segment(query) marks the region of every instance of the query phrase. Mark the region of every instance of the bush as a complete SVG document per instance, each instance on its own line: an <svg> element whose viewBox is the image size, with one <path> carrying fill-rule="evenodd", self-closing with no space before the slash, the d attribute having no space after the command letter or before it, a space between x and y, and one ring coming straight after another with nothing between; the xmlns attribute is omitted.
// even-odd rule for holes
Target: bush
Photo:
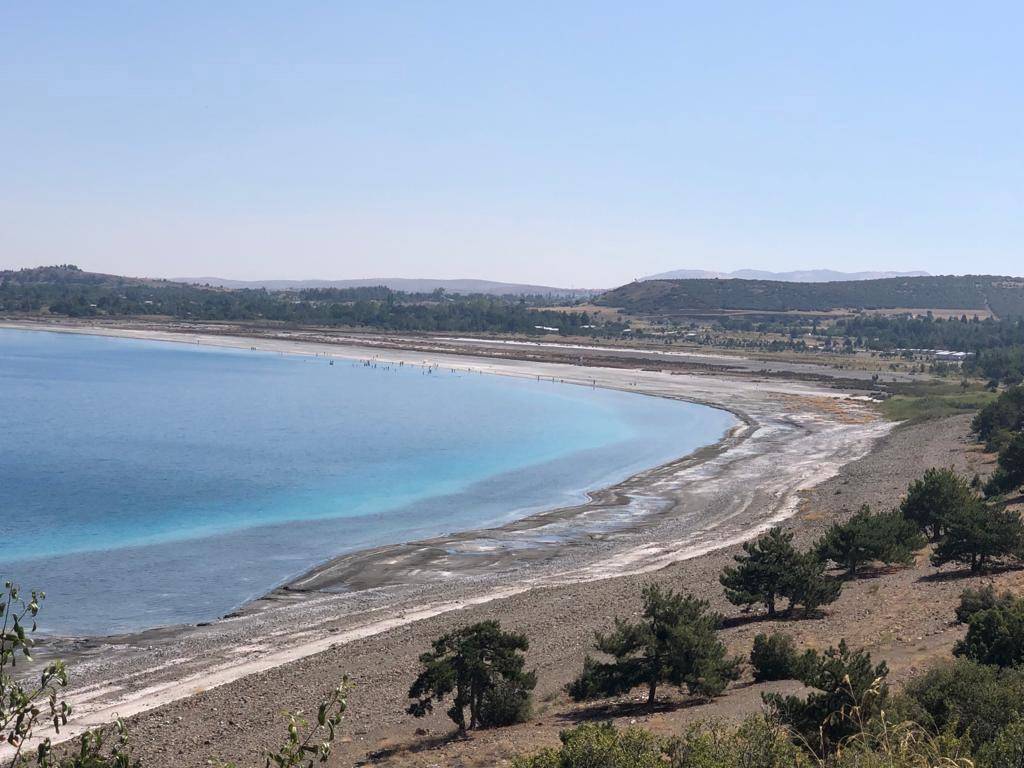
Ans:
<svg viewBox="0 0 1024 768"><path fill-rule="evenodd" d="M947 518L972 504L976 497L968 481L950 469L931 468L925 472L922 478L911 483L900 508L905 518L916 524L921 531L933 539L938 539L944 531Z"/></svg>
<svg viewBox="0 0 1024 768"><path fill-rule="evenodd" d="M754 768L810 768L814 765L808 755L792 742L786 730L760 716L749 717L736 731L721 726L704 724L692 727L683 737L671 740L666 747L670 768L735 768L739 766Z"/></svg>
<svg viewBox="0 0 1024 768"><path fill-rule="evenodd" d="M938 732L952 731L956 736L968 735L976 746L992 741L996 735L1024 711L1024 670L1016 669L998 670L963 658L932 669L907 683L900 701L904 716Z"/></svg>
<svg viewBox="0 0 1024 768"><path fill-rule="evenodd" d="M973 613L968 620L968 630L964 639L958 642L954 648L954 655L963 656L983 664L995 665L1001 667L1013 666L1024 662L1024 600L1014 600L1009 603L998 605Z"/></svg>
<svg viewBox="0 0 1024 768"><path fill-rule="evenodd" d="M521 683L502 680L484 693L479 714L481 727L500 727L524 722L530 718L532 707L532 701L531 690L525 687Z"/></svg>
<svg viewBox="0 0 1024 768"><path fill-rule="evenodd" d="M912 564L914 552L924 546L924 540L915 523L906 519L898 509L887 513L872 514L870 507L865 505L846 522L833 524L815 547L818 555L822 560L830 560L847 569L848 576L855 576L859 568L872 562L881 562L887 564Z"/></svg>
<svg viewBox="0 0 1024 768"><path fill-rule="evenodd" d="M958 511L949 513L945 518L943 534L931 557L932 565L939 566L949 563L959 563L969 566L972 573L979 573L1009 557L1019 555L1024 544L1024 527L1017 512L990 505L976 499Z"/></svg>
<svg viewBox="0 0 1024 768"><path fill-rule="evenodd" d="M766 607L769 618L775 618L780 598L788 601L786 612L789 616L797 607L802 607L805 615L838 598L842 583L825 575L825 564L813 553L801 553L792 546L792 534L773 527L767 534L743 545L743 554L735 556L736 565L724 569L720 577L727 599L734 604L748 609L757 603Z"/></svg>
<svg viewBox="0 0 1024 768"><path fill-rule="evenodd" d="M984 768L1021 768L1024 764L1024 721L1018 719L1003 728L993 740L981 746L978 752L978 765Z"/></svg>
<svg viewBox="0 0 1024 768"><path fill-rule="evenodd" d="M821 655L812 652L802 665L800 680L807 686L817 690L804 697L763 694L764 702L779 720L793 729L802 742L821 754L826 754L835 750L843 740L862 730L868 722L877 717L886 703L888 690L885 680L889 670L884 662L872 666L870 654L863 650L851 651L843 640L837 648L830 648Z"/></svg>
<svg viewBox="0 0 1024 768"><path fill-rule="evenodd" d="M1006 606L1012 604L1015 598L1010 592L997 593L991 583L980 589L967 588L961 593L960 602L955 611L957 622L963 624L967 623L972 615L981 611L1000 606Z"/></svg>
<svg viewBox="0 0 1024 768"><path fill-rule="evenodd" d="M801 658L791 637L777 632L770 635L758 634L755 638L750 657L751 664L754 669L754 679L758 682L791 679L799 679L801 672Z"/></svg>
<svg viewBox="0 0 1024 768"><path fill-rule="evenodd" d="M665 768L664 753L661 742L650 732L635 727L620 731L610 723L597 724L585 724L559 734L562 744L560 748L544 750L532 756L518 757L512 761L513 768Z"/></svg>

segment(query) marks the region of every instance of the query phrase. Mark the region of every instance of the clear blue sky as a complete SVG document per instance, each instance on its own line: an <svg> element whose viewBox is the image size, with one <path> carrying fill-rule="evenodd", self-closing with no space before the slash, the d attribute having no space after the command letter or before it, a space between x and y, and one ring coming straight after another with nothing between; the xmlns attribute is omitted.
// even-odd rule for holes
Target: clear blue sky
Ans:
<svg viewBox="0 0 1024 768"><path fill-rule="evenodd" d="M239 278L470 277L603 287L672 268L926 269L932 272L1024 273L1024 5L1016 3L363 2L182 2L170 3L6 3L0 13L0 267L71 261L90 269L140 275L214 275Z"/></svg>

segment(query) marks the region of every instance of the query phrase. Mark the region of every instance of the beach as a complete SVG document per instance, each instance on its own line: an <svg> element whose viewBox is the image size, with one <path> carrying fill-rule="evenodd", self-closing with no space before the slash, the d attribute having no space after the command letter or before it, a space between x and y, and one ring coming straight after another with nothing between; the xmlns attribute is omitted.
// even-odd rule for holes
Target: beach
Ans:
<svg viewBox="0 0 1024 768"><path fill-rule="evenodd" d="M291 677L317 667L317 688L341 677L346 653L390 657L389 651L398 636L424 647L437 630L472 613L501 617L515 604L543 602L542 617L561 604L560 590L589 591L593 586L624 583L684 561L695 564L795 514L808 492L867 454L893 427L879 419L862 393L778 377L622 367L476 356L460 352L328 344L288 339L114 328L72 328L64 330L337 358L441 367L478 373L549 379L569 385L601 387L704 403L732 411L741 422L722 442L597 492L587 504L549 511L490 530L456 532L447 536L355 553L330 561L224 619L203 626L162 628L124 637L71 639L53 643L47 651L68 658L72 667L72 701L77 715L64 737L120 716L163 717L161 705L204 707L205 697L237 696L272 679L292 691ZM566 647L580 653L590 633L580 630ZM240 747L219 757L243 758L247 749ZM262 711L271 718L283 708L275 703ZM353 694L353 710L360 711L359 692ZM401 713L401 697L390 705Z"/></svg>

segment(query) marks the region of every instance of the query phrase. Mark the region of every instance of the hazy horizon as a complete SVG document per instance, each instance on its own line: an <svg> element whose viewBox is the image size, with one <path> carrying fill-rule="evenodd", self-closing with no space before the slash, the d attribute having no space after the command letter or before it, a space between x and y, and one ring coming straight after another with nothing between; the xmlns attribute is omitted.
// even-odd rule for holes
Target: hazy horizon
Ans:
<svg viewBox="0 0 1024 768"><path fill-rule="evenodd" d="M953 5L868 3L846 8L807 3L745 8L653 6L633 10L611 3L422 6L417 4L306 6L180 3L173 6L62 6L43 2L0 10L0 89L10 118L0 123L0 139L8 150L0 183L0 268L71 262L94 271L153 277L210 276L236 280L381 278L474 279L586 288L608 287L676 269L895 271L1013 274L1024 235L1024 107L1017 82L1024 60L1018 41L1024 8L1007 2L986 5L986 13Z"/></svg>

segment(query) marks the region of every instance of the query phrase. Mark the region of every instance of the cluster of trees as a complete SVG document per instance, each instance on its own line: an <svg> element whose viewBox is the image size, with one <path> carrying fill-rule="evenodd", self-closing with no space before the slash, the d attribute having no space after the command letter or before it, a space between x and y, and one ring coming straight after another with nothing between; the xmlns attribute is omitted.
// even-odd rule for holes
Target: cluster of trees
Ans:
<svg viewBox="0 0 1024 768"><path fill-rule="evenodd" d="M1020 619L1024 600L989 589L965 590L956 616L970 623L966 639L955 648L956 658L911 679L898 695L889 688L887 664L874 662L867 650L850 648L844 640L822 652L798 649L791 637L778 633L756 637L750 659L756 681L793 679L808 689L804 695L761 694L766 709L736 728L716 723L695 725L681 736L664 738L636 726L621 731L608 724L587 724L561 733L561 746L514 760L514 768L734 768L745 765L760 768L930 768L941 765L951 768L1019 768L1024 762L1024 624Z"/></svg>
<svg viewBox="0 0 1024 768"><path fill-rule="evenodd" d="M987 448L998 453L997 468L985 486L986 494L997 497L1004 494L1013 493L1024 487L1024 386L1019 385L1006 390L994 401L981 410L973 420L972 427L979 440L985 443Z"/></svg>
<svg viewBox="0 0 1024 768"><path fill-rule="evenodd" d="M231 321L266 321L309 325L360 327L402 331L475 332L542 334L554 327L561 335L589 335L597 333L599 321L585 312L540 308L541 297L448 294L442 291L420 294L395 291L382 286L339 289L309 289L296 292L255 289L224 289L154 280L141 280L88 273L71 266L0 272L0 313L43 314L71 317L165 316L185 320ZM624 327L621 323L601 328L601 332L614 332Z"/></svg>

